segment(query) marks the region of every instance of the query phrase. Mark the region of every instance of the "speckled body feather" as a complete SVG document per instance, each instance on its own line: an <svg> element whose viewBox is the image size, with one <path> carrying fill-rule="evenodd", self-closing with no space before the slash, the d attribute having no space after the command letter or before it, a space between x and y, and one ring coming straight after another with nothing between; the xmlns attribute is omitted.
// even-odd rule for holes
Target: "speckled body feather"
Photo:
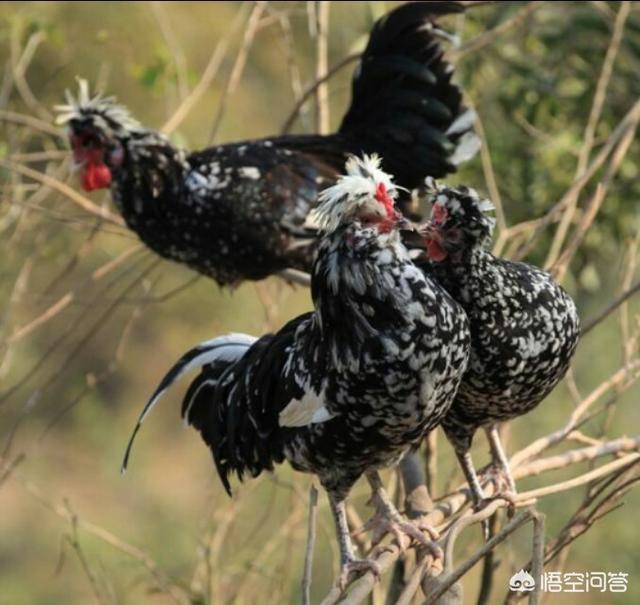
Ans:
<svg viewBox="0 0 640 605"><path fill-rule="evenodd" d="M336 135L293 135L222 145L191 154L176 147L163 135L143 128L112 98L89 98L86 82L78 99L60 107L59 123L68 124L77 161L88 162L95 175L84 180L86 188L99 188L109 181L113 197L128 226L157 254L187 265L221 284L233 284L245 279L260 279L288 267L310 271L316 243L316 232L305 223L322 189L334 183L349 154L378 152L383 156L385 169L396 175L399 184L407 188L418 186L426 173L438 177L454 170L457 164L475 153L479 143L472 131L474 114L463 106L459 88L451 83L452 67L444 60L437 27L430 20L434 15L459 12L464 8L456 2L418 2L400 6L376 23L353 81L352 102Z"/></svg>
<svg viewBox="0 0 640 605"><path fill-rule="evenodd" d="M113 198L128 225L151 248L160 255L185 264L222 284L232 284L244 279L260 279L287 267L308 268L314 235L302 226L311 207L315 206L318 190L334 181L333 170L318 161L310 164L306 157L276 147L269 141L227 145L188 155L168 145L148 144L153 140L162 141L165 137L147 132L140 140L132 136L127 145L127 156L132 158L130 169L117 172L112 188Z"/></svg>
<svg viewBox="0 0 640 605"><path fill-rule="evenodd" d="M438 281L465 309L470 321L472 340L470 364L453 405L442 426L456 448L461 450L470 448L472 435L478 427L509 420L529 412L541 402L566 373L580 334L578 315L572 299L547 273L524 263L516 263L495 257L486 250L476 250L462 263L447 267L441 266L435 271Z"/></svg>
<svg viewBox="0 0 640 605"><path fill-rule="evenodd" d="M316 473L324 486L341 499L364 471L394 463L440 421L452 401L468 356L468 331L466 318L458 305L411 262L395 231L386 235L356 224L342 229L322 242L313 271L313 294L316 311L293 320L278 333L261 338L241 359L221 372L220 367L207 367L193 384L184 402L191 422L202 432L204 440L210 445L226 486L229 473L256 475L287 458L296 469ZM281 427L278 420L291 401L317 398L321 403L320 421L297 427Z"/></svg>
<svg viewBox="0 0 640 605"><path fill-rule="evenodd" d="M495 257L487 249L494 220L483 215L488 205L472 190L462 187L457 189L442 188L435 198L444 210L443 224L435 227L443 230L443 246L449 248L446 260L430 264L429 270L437 281L463 307L469 318L471 334L471 353L468 371L462 381L454 403L442 423L445 432L458 452L468 451L475 429L512 419L530 411L540 403L566 373L580 335L579 317L574 302L549 274L533 266Z"/></svg>
<svg viewBox="0 0 640 605"><path fill-rule="evenodd" d="M459 305L422 270L412 262L398 226L405 222L392 205L396 192L391 178L379 170L379 158L367 158L347 163L348 174L323 193L319 214L320 229L329 231L321 238L312 274L313 311L293 319L278 332L255 340L243 335L231 335L207 341L186 354L168 373L143 411L132 440L144 417L170 385L189 368L203 367L191 385L183 402L183 416L199 431L212 452L220 477L229 492L229 474L254 476L287 459L296 469L317 474L336 502L343 500L351 486L362 473L397 462L404 452L437 425L450 406L467 365L469 350L468 319Z"/></svg>
<svg viewBox="0 0 640 605"><path fill-rule="evenodd" d="M146 415L170 386L185 372L196 367L203 369L189 387L182 406L183 417L199 431L212 453L220 478L229 494L231 474L256 476L286 460L296 469L316 474L327 491L339 541L343 577L351 571L366 569L379 571L374 561L357 561L350 537L346 516L345 499L353 483L365 472L390 521L424 543L425 537L419 529L404 522L383 492L377 469L394 463L438 424L451 405L468 362L470 336L467 317L457 303L413 263L402 240L400 226L408 223L393 206L398 192L391 176L381 171L379 157L351 158L346 165L347 174L321 194L316 219L322 233L311 275L314 311L293 319L279 331L256 340L245 335L234 334L207 341L186 353L165 376L142 412L128 445L123 467L127 464L133 441Z"/></svg>

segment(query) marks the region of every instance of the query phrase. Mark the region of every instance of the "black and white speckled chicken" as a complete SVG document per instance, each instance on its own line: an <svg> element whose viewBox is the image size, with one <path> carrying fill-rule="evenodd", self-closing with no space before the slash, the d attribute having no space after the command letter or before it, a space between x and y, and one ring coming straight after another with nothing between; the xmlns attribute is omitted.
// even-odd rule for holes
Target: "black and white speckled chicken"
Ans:
<svg viewBox="0 0 640 605"><path fill-rule="evenodd" d="M407 449L416 444L439 422L452 400L467 364L469 340L467 318L459 305L410 260L408 250L401 242L399 226L405 222L394 207L395 187L374 158L352 159L347 163L347 175L322 193L317 218L325 233L321 238L312 274L312 292L315 310L293 319L278 332L257 339L244 335L231 335L204 342L183 356L164 378L144 410L131 441L148 411L178 377L191 368L203 368L186 393L181 413L199 431L212 452L221 481L230 493L229 474L256 476L287 459L296 470L316 473L328 494L339 537L343 580L351 570L377 570L374 562L356 561L345 518L345 498L356 480L366 473L388 529L436 548L417 526L403 519L385 495L376 469L396 463Z"/></svg>
<svg viewBox="0 0 640 605"><path fill-rule="evenodd" d="M90 97L87 83L82 81L77 100L67 93L68 104L59 107L58 123L67 125L75 162L82 166L82 183L86 191L110 187L113 200L129 227L157 254L187 265L221 284L233 284L245 279L260 279L289 267L310 271L315 245L314 232L304 224L322 189L334 183L349 154L377 153L383 156L385 170L395 175L398 184L409 189L420 185L425 175L442 176L476 151L479 141L472 132L473 113L462 106L460 89L450 81L453 69L444 59L438 39L446 35L430 20L436 15L459 12L464 8L456 2L418 2L400 6L376 23L353 80L351 104L337 133L330 135L291 135L226 144L191 153L172 144L165 135L142 127L114 98Z"/></svg>
<svg viewBox="0 0 640 605"><path fill-rule="evenodd" d="M483 500L483 491L472 463L469 451L474 433L480 426L486 430L492 454L493 467L504 495L515 493L515 485L498 435L497 424L527 413L541 402L566 373L580 335L579 318L574 302L549 274L531 265L495 257L488 249L495 220L486 214L494 208L490 201L481 199L475 190L466 187L448 188L429 181L432 212L426 231L426 250L430 263L428 270L465 310L469 318L472 341L469 368L464 377L455 400L442 425L455 450L471 489L476 506Z"/></svg>

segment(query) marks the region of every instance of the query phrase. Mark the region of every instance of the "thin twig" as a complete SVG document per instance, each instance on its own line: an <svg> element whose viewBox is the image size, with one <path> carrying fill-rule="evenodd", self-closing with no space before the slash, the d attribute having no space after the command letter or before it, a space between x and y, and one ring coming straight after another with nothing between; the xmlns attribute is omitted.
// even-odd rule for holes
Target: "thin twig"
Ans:
<svg viewBox="0 0 640 605"><path fill-rule="evenodd" d="M62 129L56 127L48 121L42 120L33 116L13 111L4 110L0 110L0 121L4 121L29 127L34 130L42 132L63 140L65 139Z"/></svg>
<svg viewBox="0 0 640 605"><path fill-rule="evenodd" d="M169 134L175 130L185 119L196 104L206 92L209 87L214 80L223 61L226 55L227 49L231 40L240 27L244 20L250 4L246 3L241 5L239 10L236 16L228 28L227 35L220 40L214 49L204 70L197 84L191 91L161 128L162 131Z"/></svg>
<svg viewBox="0 0 640 605"><path fill-rule="evenodd" d="M631 2L623 1L617 14L610 42L604 59L583 137L574 179L579 178L585 171L594 143L596 129L603 109L607 91L610 82L614 64L621 44L626 21L630 12ZM568 202L557 229L545 263L545 267L550 267L556 262L561 252L562 246L576 211L578 196L574 195Z"/></svg>
<svg viewBox="0 0 640 605"><path fill-rule="evenodd" d="M571 450L558 455L534 460L532 462L516 467L513 471L513 475L515 479L538 475L542 473L567 467L569 465L575 464L586 461L592 461L598 458L614 454L618 454L624 452L636 451L640 449L640 436L634 438L624 437L603 443L583 448Z"/></svg>
<svg viewBox="0 0 640 605"><path fill-rule="evenodd" d="M110 302L105 311L96 315L94 307L88 307L84 314L97 318L92 324L88 332L75 344L71 352L60 365L58 371L53 373L49 378L38 386L40 391L46 389L63 375L63 370L71 360L79 354L86 343L96 332L105 326L106 319L119 307L122 297L126 296L130 291L139 286L141 279L156 267L160 260L155 258L151 263L124 288L120 295ZM43 367L50 356L75 330L79 321L71 322L68 328L55 337L47 346L44 353L38 359L13 385L0 394L0 403L5 402L31 380L33 380L36 375ZM121 280L121 274L103 289L108 290ZM126 272L131 272L134 267L129 265ZM97 291L95 301L103 292Z"/></svg>
<svg viewBox="0 0 640 605"><path fill-rule="evenodd" d="M32 169L26 166L9 161L0 159L0 166L17 173L37 181L58 191L68 199L82 208L86 211L106 221L119 226L125 226L124 220L120 217L111 213L106 207L100 207L96 205L87 198L66 184L51 176Z"/></svg>
<svg viewBox="0 0 640 605"><path fill-rule="evenodd" d="M537 579L541 577L544 569L545 524L545 515L536 511L532 512L533 520L533 534L532 563L531 568L533 577ZM534 589L530 594L530 605L538 605L540 598L540 587L538 582L536 581Z"/></svg>
<svg viewBox="0 0 640 605"><path fill-rule="evenodd" d="M132 256L143 249L143 244L137 244L124 251L119 255L93 271L86 283L65 294L38 316L27 323L15 329L9 338L3 344L12 345L31 334L37 329L45 324L74 302L82 290L97 282L127 261Z"/></svg>
<svg viewBox="0 0 640 605"><path fill-rule="evenodd" d="M303 605L311 605L311 588L313 564L313 558L316 536L317 509L318 499L318 491L312 483L309 492L309 511L307 531L307 545L305 553L305 560L302 584Z"/></svg>
<svg viewBox="0 0 640 605"><path fill-rule="evenodd" d="M623 139L630 129L635 129L640 118L640 100L636 100L632 106L610 135L598 154L590 163L581 176L575 180L559 201L540 219L536 219L533 232L525 243L521 245L513 256L517 259L525 257L532 249L534 244L542 230L554 221L567 206L574 196L578 195L593 176L602 166L610 155L618 146L619 142Z"/></svg>
<svg viewBox="0 0 640 605"><path fill-rule="evenodd" d="M261 19L268 2L257 1L254 5L246 25L241 46L237 55L226 86L224 88L215 116L209 137L209 145L214 142L226 109L228 100L235 91L241 79L251 47L253 43L255 36L259 29Z"/></svg>
<svg viewBox="0 0 640 605"><path fill-rule="evenodd" d="M299 53L296 52L294 36L289 14L284 12L277 12L278 22L284 36L283 44L286 57L289 75L289 79L296 104L303 95L301 75L297 58Z"/></svg>
<svg viewBox="0 0 640 605"><path fill-rule="evenodd" d="M318 85L315 90L316 104L316 130L318 134L328 134L330 125L327 79L325 77L328 72L328 35L330 3L328 0L319 0L314 3L315 8L316 30L316 81Z"/></svg>
<svg viewBox="0 0 640 605"><path fill-rule="evenodd" d="M538 1L529 2L514 15L497 26L483 33L464 44L459 49L452 52L453 58L452 60L457 61L464 56L472 52L475 52L484 47L495 42L498 38L506 33L510 30L518 27L525 22L528 17L536 10L544 5L544 2Z"/></svg>
<svg viewBox="0 0 640 605"><path fill-rule="evenodd" d="M420 588L423 577L426 572L433 564L433 555L424 552L421 552L417 562L414 567L412 572L402 591L393 605L411 605L415 597L417 592Z"/></svg>
<svg viewBox="0 0 640 605"><path fill-rule="evenodd" d="M594 470L565 481L520 493L515 498L517 502L521 501L527 501L540 498L549 495L566 491L588 483L596 479L607 475L621 468L637 463L640 459L640 454L631 454L597 468Z"/></svg>
<svg viewBox="0 0 640 605"><path fill-rule="evenodd" d="M582 329L582 336L584 336L603 321L621 305L635 294L640 292L640 280L616 298L594 317L587 321Z"/></svg>
<svg viewBox="0 0 640 605"><path fill-rule="evenodd" d="M185 100L189 93L188 76L188 67L186 58L182 47L179 43L165 10L166 4L157 0L152 0L150 4L153 14L158 24L174 64L178 96L181 102Z"/></svg>
<svg viewBox="0 0 640 605"><path fill-rule="evenodd" d="M187 593L169 578L160 567L147 553L123 540L102 527L76 516L76 524L78 528L96 537L141 564L152 576L156 581L160 590L168 595L177 605L189 605L191 601ZM14 473L14 477L31 496L47 509L64 519L69 519L69 512L67 507L50 501L36 484L24 478L19 473Z"/></svg>
<svg viewBox="0 0 640 605"><path fill-rule="evenodd" d="M442 595L459 579L491 550L497 545L504 541L507 537L521 526L531 520L532 516L531 510L520 513L495 536L488 541L471 556L464 561L456 570L449 573L445 572L446 575L440 579L440 586L429 594L424 605L433 605L441 595ZM461 520L461 522L473 516L473 522L478 522L489 517L484 511L490 510L492 515L501 505L500 501L495 501L478 513Z"/></svg>
<svg viewBox="0 0 640 605"><path fill-rule="evenodd" d="M594 220L605 197L611 183L634 140L638 125L638 120L628 130L613 153L605 174L596 188L595 192L587 204L582 217L571 240L559 256L552 268L552 272L557 279L561 281L570 262ZM563 218L570 209L570 205L565 211Z"/></svg>
<svg viewBox="0 0 640 605"><path fill-rule="evenodd" d="M484 558L483 562L480 587L478 591L478 595L476 605L489 605L492 590L494 577L497 566L494 556L494 551L489 551ZM496 527L498 520L498 516L494 514L488 521L489 533L489 537L493 537L496 533Z"/></svg>
<svg viewBox="0 0 640 605"><path fill-rule="evenodd" d="M483 123L480 117L476 114L476 132L482 143L480 147L480 152L483 171L490 198L495 207L495 216L499 232L506 231L508 227L505 216L501 197L493 168L490 151Z"/></svg>
<svg viewBox="0 0 640 605"><path fill-rule="evenodd" d="M620 388L640 367L640 361L636 361L628 366L622 367L599 385L574 409L565 425L561 428L549 434L534 441L524 448L513 455L510 460L510 465L515 468L524 462L531 459L549 447L558 443L574 430L579 422L589 409L595 403L610 390Z"/></svg>
<svg viewBox="0 0 640 605"><path fill-rule="evenodd" d="M12 73L14 84L22 99L29 109L43 120L50 121L52 118L51 112L41 103L33 93L26 79L26 73L38 47L46 38L45 31L39 30L30 35L20 57L17 57L16 47L16 43L12 40L11 49ZM12 37L15 38L18 34L18 28L14 28L12 32Z"/></svg>
<svg viewBox="0 0 640 605"><path fill-rule="evenodd" d="M625 478L635 469L623 468L608 477L594 493L589 494L560 531L558 536L541 549L540 545L541 539L536 537L534 524L534 550L532 558L523 568L533 573L535 577L540 577L544 565L549 563L560 555L568 553L569 548L573 542L586 532L598 521L621 506L619 499L640 481L640 474L631 474L630 478ZM511 604L525 597L527 593L508 592L504 601L505 604ZM561 563L555 570L563 568ZM596 501L601 496L600 500Z"/></svg>
<svg viewBox="0 0 640 605"><path fill-rule="evenodd" d="M281 133L285 135L289 133L302 107L315 93L318 87L332 78L337 73L345 67L359 59L363 53L358 52L349 55L336 63L328 69L325 75L307 88L297 102L281 128Z"/></svg>

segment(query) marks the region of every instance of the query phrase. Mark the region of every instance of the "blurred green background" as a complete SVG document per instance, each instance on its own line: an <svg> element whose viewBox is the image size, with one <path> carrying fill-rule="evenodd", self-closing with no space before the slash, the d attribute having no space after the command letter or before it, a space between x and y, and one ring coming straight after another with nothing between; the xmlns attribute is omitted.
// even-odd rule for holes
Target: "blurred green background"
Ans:
<svg viewBox="0 0 640 605"><path fill-rule="evenodd" d="M203 595L196 603L299 603L309 478L283 466L274 474L238 487L231 501L219 485L208 453L194 432L181 429L178 411L182 386L176 389L147 421L125 477L119 474L122 453L138 412L167 368L192 344L230 330L261 334L311 306L307 291L272 280L224 291L180 266L164 262L150 267L152 255L137 250L103 276L104 266L137 243L133 234L103 224L36 180L22 177L1 167L0 242L0 451L4 464L15 461L15 473L0 473L0 604L175 603L168 583ZM210 144L279 133L303 90L313 82L316 66L314 31L306 2L267 2L241 72L237 60L254 4L233 2L5 2L0 4L0 56L4 70L0 83L0 156L80 187L64 161L65 140L42 131L40 122L24 125L16 114L50 122L52 109L79 75L119 98L145 126L161 128L197 86L212 57L220 59L217 72L171 135L175 141L193 149ZM620 2L544 2L518 21L526 2L483 3L442 23L464 43L481 39L480 47L459 54L456 76L481 119L490 160L509 226L542 216L570 187ZM633 283L640 274L628 261L640 226L639 142L635 139L620 166L600 212L571 263L564 284L576 298L583 318L590 318L617 295L625 276ZM632 492L623 507L601 521L571 548L565 571L622 571L630 574L627 594L606 595L608 603L640 603L640 532L635 518L640 497ZM632 2L593 139L595 155L640 94L640 5ZM586 337L577 353L573 371L578 391L585 396L625 362L620 316L616 313ZM390 2L343 2L330 5L329 65L362 48L373 20L395 5ZM510 452L563 424L574 405L562 384L537 411L516 421L508 443ZM608 413L598 414L582 431L595 436L638 435L638 385L629 385ZM313 591L318 601L330 585L337 563L331 518L322 494ZM502 602L510 574L528 560L530 534L527 528L498 550L501 562L492 602ZM548 515L549 536L562 526L585 493L579 489L546 499L538 507ZM348 102L352 63L328 82L332 128L338 124ZM487 192L486 171L479 155L452 178ZM440 438L435 496L441 495L455 467L451 450ZM69 295L64 308L23 337L14 338L17 330ZM527 260L544 265L555 230L551 225L528 254ZM306 104L294 127L299 132L314 131L314 102ZM577 468L520 482L522 490L578 473ZM461 542L458 557L480 544L480 532L473 530ZM468 602L473 602L479 579L477 568L464 579ZM476 37L513 19L513 27L486 40ZM366 487L358 484L353 499L365 515ZM474 444L479 465L488 459L481 436ZM633 329L640 307L636 298L626 310ZM583 603L604 604L599 593L580 596ZM550 602L574 603L575 595L555 595ZM110 208L109 196L99 192L92 201ZM580 205L595 189L597 174L580 199Z"/></svg>

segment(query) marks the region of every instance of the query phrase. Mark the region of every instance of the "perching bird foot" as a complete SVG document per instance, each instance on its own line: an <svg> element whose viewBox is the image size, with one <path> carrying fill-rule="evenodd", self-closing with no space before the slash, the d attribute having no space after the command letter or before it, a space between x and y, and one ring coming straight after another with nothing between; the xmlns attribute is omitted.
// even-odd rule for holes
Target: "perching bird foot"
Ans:
<svg viewBox="0 0 640 605"><path fill-rule="evenodd" d="M484 478L494 483L496 489L496 493L500 491L505 491L515 493L517 492L515 482L509 468L498 464L494 463L489 465L484 474Z"/></svg>
<svg viewBox="0 0 640 605"><path fill-rule="evenodd" d="M494 487L494 495L493 499L501 498L509 502L511 514L515 507L515 500L517 493L515 482L510 470L509 461L502 445L497 425L494 424L485 428L491 452L492 462L485 474L487 479L493 483Z"/></svg>
<svg viewBox="0 0 640 605"><path fill-rule="evenodd" d="M437 531L432 527L419 519L415 520L408 520L403 517L392 502L377 479L373 480L369 478L373 488L373 493L370 501L376 508L376 514L363 526L363 531L372 530L372 544L377 545L387 533L391 533L395 538L402 552L407 549L413 540L430 551L435 558L443 558L442 550L435 541L439 538Z"/></svg>
<svg viewBox="0 0 640 605"><path fill-rule="evenodd" d="M441 549L435 542L439 537L438 532L428 524L423 522L418 519L412 520L405 519L399 512L397 515L388 516L385 512L377 512L370 520L365 523L360 532L371 531L371 543L375 546L380 543L385 536L389 533L393 535L402 551L408 550L412 540L432 551L435 556L441 556Z"/></svg>
<svg viewBox="0 0 640 605"><path fill-rule="evenodd" d="M354 558L342 564L341 571L337 583L339 589L343 592L348 584L350 577L354 574L358 574L370 572L372 573L376 581L380 579L382 571L379 564L375 561L371 559L356 559Z"/></svg>
<svg viewBox="0 0 640 605"><path fill-rule="evenodd" d="M391 520L391 530L398 540L398 536L403 534L415 540L418 544L427 549L430 554L436 559L444 560L444 554L441 547L437 543L439 536L438 532L430 525L420 520L405 520L401 518L398 520ZM429 537L424 533L426 532Z"/></svg>
<svg viewBox="0 0 640 605"><path fill-rule="evenodd" d="M485 474L484 478L488 481L492 483L494 487L493 494L490 498L483 498L487 503L499 499L505 499L509 504L511 512L515 508L517 499L517 490L512 475L508 469L493 465L491 465Z"/></svg>
<svg viewBox="0 0 640 605"><path fill-rule="evenodd" d="M503 473L499 467L491 466L484 476L484 478L494 484L494 488L492 496L483 496L474 506L474 511L479 512L491 503L498 499L505 500L508 504L507 516L511 517L514 515L517 499L517 494L510 473ZM485 542L490 539L489 519L482 521L482 531Z"/></svg>

